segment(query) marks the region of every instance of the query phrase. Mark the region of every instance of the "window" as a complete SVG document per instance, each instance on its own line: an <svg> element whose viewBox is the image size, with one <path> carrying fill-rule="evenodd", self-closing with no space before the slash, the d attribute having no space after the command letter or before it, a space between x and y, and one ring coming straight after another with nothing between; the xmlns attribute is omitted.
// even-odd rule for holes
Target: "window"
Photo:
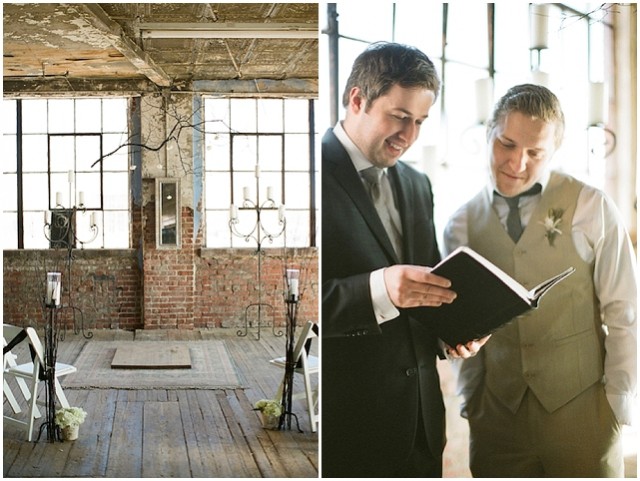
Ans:
<svg viewBox="0 0 640 481"><path fill-rule="evenodd" d="M229 226L231 204L238 208L238 232L250 233L257 222L256 210L251 207L257 204L264 208L260 213L261 231L254 233L262 240L267 233L276 234L283 228L279 223L280 205L285 205L286 230L283 234L265 241L262 247L307 247L316 245L316 211L317 201L314 188L316 176L314 141L314 100L302 99L218 99L206 98L205 103L205 185L206 245L210 248L245 247L256 248L255 240L247 242L241 237L233 235ZM274 202L268 202L267 192ZM249 203L243 202L247 196Z"/></svg>
<svg viewBox="0 0 640 481"><path fill-rule="evenodd" d="M424 4L424 15L416 16L413 5L400 2L379 5L373 23L363 23L360 5L340 1L336 6L339 36L338 49L338 102L341 107L341 95L355 57L371 42L385 40L413 45L424 51L433 61L443 81L441 94L422 128L420 137L403 158L420 170L427 172L433 181L436 229L443 229L450 215L482 187L487 178L485 127L477 122L475 86L476 80L494 76L493 96L495 101L513 85L532 81L532 68L537 67L549 76L548 87L560 98L566 118L565 141L553 160L554 166L602 189L606 178L604 154L606 132L601 129L587 129L588 81L604 81L613 86L612 45L612 31L609 7L598 4L581 4L577 7L566 4L549 4L548 34L549 48L540 51L540 59L529 47L529 4L518 2ZM329 52L327 35L321 35L321 91L328 92ZM320 129L329 127L329 102L322 104ZM328 10L321 9L321 25L329 21ZM494 40L492 50L489 41Z"/></svg>
<svg viewBox="0 0 640 481"><path fill-rule="evenodd" d="M85 207L78 211L76 218L77 238L88 248L129 248L129 162L127 144L127 100L119 98L96 98L69 99L55 99L3 100L3 147L5 154L3 165L3 217L5 229L4 248L40 249L49 247L50 243L45 234L45 223L50 211L62 208ZM91 226L94 222L99 228L94 240Z"/></svg>

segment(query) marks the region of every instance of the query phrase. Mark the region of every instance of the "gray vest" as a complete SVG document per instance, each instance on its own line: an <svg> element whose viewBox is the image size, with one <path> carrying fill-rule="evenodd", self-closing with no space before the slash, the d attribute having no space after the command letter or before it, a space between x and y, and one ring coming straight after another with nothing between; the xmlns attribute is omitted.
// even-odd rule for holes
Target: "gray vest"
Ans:
<svg viewBox="0 0 640 481"><path fill-rule="evenodd" d="M570 266L575 267L576 272L546 293L537 309L529 311L495 333L484 347L486 385L512 412L516 411L529 387L547 411L552 412L603 378L604 334L600 318L600 310L593 284L593 266L582 260L574 246L571 231L577 200L583 184L563 174L553 172L543 195L518 243L514 244L493 210L488 193L485 189L467 205L469 246L486 257L529 289ZM542 224L551 208L564 210L559 228L563 233L556 235L553 247L545 236L546 230Z"/></svg>

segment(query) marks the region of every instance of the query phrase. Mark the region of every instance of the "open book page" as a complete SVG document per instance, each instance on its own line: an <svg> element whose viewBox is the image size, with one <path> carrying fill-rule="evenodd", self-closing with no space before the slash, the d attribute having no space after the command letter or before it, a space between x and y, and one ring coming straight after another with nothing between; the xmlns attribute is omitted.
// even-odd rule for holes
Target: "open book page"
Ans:
<svg viewBox="0 0 640 481"><path fill-rule="evenodd" d="M529 291L528 296L531 300L532 306L536 307L541 297L552 287L556 284L564 279L570 275L575 271L575 268L571 267L553 277L544 281Z"/></svg>
<svg viewBox="0 0 640 481"><path fill-rule="evenodd" d="M434 271L439 266L447 262L447 260L461 253L466 254L487 269L503 282L515 293L525 301L529 301L531 298L531 292L502 270L467 246L460 246L453 251L444 259L440 263L434 267Z"/></svg>

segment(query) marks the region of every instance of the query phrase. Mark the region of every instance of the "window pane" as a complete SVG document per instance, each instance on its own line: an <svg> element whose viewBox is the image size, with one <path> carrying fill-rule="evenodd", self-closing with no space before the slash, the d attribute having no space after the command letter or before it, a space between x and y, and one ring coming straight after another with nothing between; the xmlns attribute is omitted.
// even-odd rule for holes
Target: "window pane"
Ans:
<svg viewBox="0 0 640 481"><path fill-rule="evenodd" d="M103 155L107 156L103 160L103 171L123 171L128 170L129 162L128 149L126 145L127 141L126 137L122 134L105 134L103 137ZM99 169L101 165L97 164L93 169Z"/></svg>
<svg viewBox="0 0 640 481"><path fill-rule="evenodd" d="M258 155L260 167L262 171L271 170L281 171L283 166L282 157L282 144L283 140L281 136L270 135L272 136L260 136L258 139L258 143L259 151Z"/></svg>
<svg viewBox="0 0 640 481"><path fill-rule="evenodd" d="M74 133L74 99L50 99L49 102L48 119L49 133Z"/></svg>
<svg viewBox="0 0 640 481"><path fill-rule="evenodd" d="M50 206L55 207L58 203L65 207L70 207L71 205L69 194L69 187L68 172L63 173L54 173L50 175L51 192L50 193ZM75 196L74 192L71 196Z"/></svg>
<svg viewBox="0 0 640 481"><path fill-rule="evenodd" d="M124 172L116 173L104 173L104 209L115 210L119 209L127 211L129 204L129 175L128 170Z"/></svg>
<svg viewBox="0 0 640 481"><path fill-rule="evenodd" d="M2 172L17 172L16 137L15 135L2 135L2 149L3 153L2 164Z"/></svg>
<svg viewBox="0 0 640 481"><path fill-rule="evenodd" d="M206 99L205 117L206 127L206 133L223 132L228 132L230 125L229 112L230 114L230 101L227 99Z"/></svg>
<svg viewBox="0 0 640 481"><path fill-rule="evenodd" d="M257 125L256 116L256 101L253 99L232 99L231 104L230 125L232 130L242 133L249 132L256 132Z"/></svg>
<svg viewBox="0 0 640 481"><path fill-rule="evenodd" d="M51 172L67 172L75 169L75 154L74 137L70 136L50 136L50 166Z"/></svg>
<svg viewBox="0 0 640 481"><path fill-rule="evenodd" d="M207 208L215 208L224 209L229 207L231 203L230 184L230 177L229 173L208 173L206 178L205 189L205 196ZM240 205L241 201L242 192L240 188L240 192L236 192L236 205Z"/></svg>
<svg viewBox="0 0 640 481"><path fill-rule="evenodd" d="M3 227L3 231L2 240L4 249L17 249L18 246L17 241L17 214L14 212L10 212L2 211Z"/></svg>
<svg viewBox="0 0 640 481"><path fill-rule="evenodd" d="M76 127L75 132L100 132L101 128L101 99L78 99L75 101L76 115Z"/></svg>
<svg viewBox="0 0 640 481"><path fill-rule="evenodd" d="M429 56L432 61L436 64L436 59L441 57L442 45L442 12L443 8L441 3L437 3L433 4L425 3L421 5L420 10L426 14L416 15L416 9L415 4L409 3L396 3L396 41L415 46L420 49Z"/></svg>
<svg viewBox="0 0 640 481"><path fill-rule="evenodd" d="M206 230L207 246L213 248L218 248L229 247L231 244L231 234L228 226L229 218L229 211L216 211L208 210L207 215Z"/></svg>
<svg viewBox="0 0 640 481"><path fill-rule="evenodd" d="M103 132L128 132L127 121L127 99L102 99L102 112Z"/></svg>
<svg viewBox="0 0 640 481"><path fill-rule="evenodd" d="M308 173L293 173L287 172L285 179L286 183L285 192L286 196L285 201L287 208L309 208L310 188L310 178Z"/></svg>
<svg viewBox="0 0 640 481"><path fill-rule="evenodd" d="M2 176L2 193L1 197L2 201L2 209L6 211L17 211L17 174L6 174L5 172Z"/></svg>
<svg viewBox="0 0 640 481"><path fill-rule="evenodd" d="M232 156L233 154L233 171L250 171L254 172L257 159L257 136L252 136L236 135L232 137L233 145Z"/></svg>
<svg viewBox="0 0 640 481"><path fill-rule="evenodd" d="M3 100L2 105L2 132L5 134L16 134L17 117L16 106L17 104L15 100Z"/></svg>
<svg viewBox="0 0 640 481"><path fill-rule="evenodd" d="M76 189L79 196L79 192L84 192L84 206L88 209L102 209L101 198L101 178L99 173L78 173L76 176ZM80 203L78 197L76 200L76 206Z"/></svg>
<svg viewBox="0 0 640 481"><path fill-rule="evenodd" d="M285 132L307 132L309 124L309 100L303 99L290 99L285 102Z"/></svg>
<svg viewBox="0 0 640 481"><path fill-rule="evenodd" d="M282 132L283 120L283 101L280 99L258 99L258 132Z"/></svg>
<svg viewBox="0 0 640 481"><path fill-rule="evenodd" d="M23 133L48 133L47 124L48 115L47 112L47 100L22 100L23 124Z"/></svg>
<svg viewBox="0 0 640 481"><path fill-rule="evenodd" d="M105 247L125 249L129 247L129 231L130 217L128 211L103 211L103 228L100 229L100 233L103 235ZM100 213L96 213L97 217Z"/></svg>
<svg viewBox="0 0 640 481"><path fill-rule="evenodd" d="M525 73L530 70L529 37L529 4L525 2L502 2L495 8L495 67L497 71L503 72L507 71Z"/></svg>
<svg viewBox="0 0 640 481"><path fill-rule="evenodd" d="M287 247L302 247L309 246L310 244L308 232L309 232L309 211L287 211L286 216L286 236L287 234L286 243Z"/></svg>
<svg viewBox="0 0 640 481"><path fill-rule="evenodd" d="M46 175L40 174L23 174L23 205L25 210L40 210L40 220L44 219L41 212L48 208L48 192L47 179Z"/></svg>
<svg viewBox="0 0 640 481"><path fill-rule="evenodd" d="M76 142L76 163L75 167L76 171L100 171L100 166L99 162L93 168L90 166L100 159L101 152L100 151L100 136L79 136L75 138Z"/></svg>
<svg viewBox="0 0 640 481"><path fill-rule="evenodd" d="M217 134L206 135L205 139L206 151L206 169L210 171L228 171L230 168L230 136L227 134Z"/></svg>
<svg viewBox="0 0 640 481"><path fill-rule="evenodd" d="M43 134L41 135L23 135L23 143L22 147L23 151L23 155L22 159L24 172L42 172L46 173L48 169L48 153L47 136Z"/></svg>
<svg viewBox="0 0 640 481"><path fill-rule="evenodd" d="M78 241L77 247L80 248L84 242L84 247L89 248L100 248L104 246L102 234L104 233L101 220L102 218L102 213L98 211L89 211L85 212L79 211L76 214L76 234ZM99 226L97 236L95 231L91 229L91 220L95 218L95 223ZM92 238L96 235L95 239Z"/></svg>
<svg viewBox="0 0 640 481"><path fill-rule="evenodd" d="M466 2L464 3L449 3L448 14L448 26L446 50L448 59L478 67L488 67L489 57L487 31L487 3Z"/></svg>
<svg viewBox="0 0 640 481"><path fill-rule="evenodd" d="M44 229L44 216L42 212L25 212L23 216L24 222L24 247L27 249L45 249L49 247L49 242L45 236Z"/></svg>
<svg viewBox="0 0 640 481"><path fill-rule="evenodd" d="M285 143L285 170L290 171L308 171L310 166L309 151L309 134L286 134Z"/></svg>

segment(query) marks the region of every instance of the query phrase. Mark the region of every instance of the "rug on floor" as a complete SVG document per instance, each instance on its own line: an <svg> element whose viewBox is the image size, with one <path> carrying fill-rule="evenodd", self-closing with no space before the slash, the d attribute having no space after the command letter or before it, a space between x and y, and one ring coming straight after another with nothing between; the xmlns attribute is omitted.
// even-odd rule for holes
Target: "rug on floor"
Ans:
<svg viewBox="0 0 640 481"><path fill-rule="evenodd" d="M79 371L64 377L62 382L63 388L76 389L94 388L117 389L227 389L242 388L240 378L223 341L95 341L89 340L73 364ZM188 347L191 358L191 369L112 369L111 364L117 349L135 348L139 343L145 343L145 348L155 345L159 351L175 346L183 345Z"/></svg>

